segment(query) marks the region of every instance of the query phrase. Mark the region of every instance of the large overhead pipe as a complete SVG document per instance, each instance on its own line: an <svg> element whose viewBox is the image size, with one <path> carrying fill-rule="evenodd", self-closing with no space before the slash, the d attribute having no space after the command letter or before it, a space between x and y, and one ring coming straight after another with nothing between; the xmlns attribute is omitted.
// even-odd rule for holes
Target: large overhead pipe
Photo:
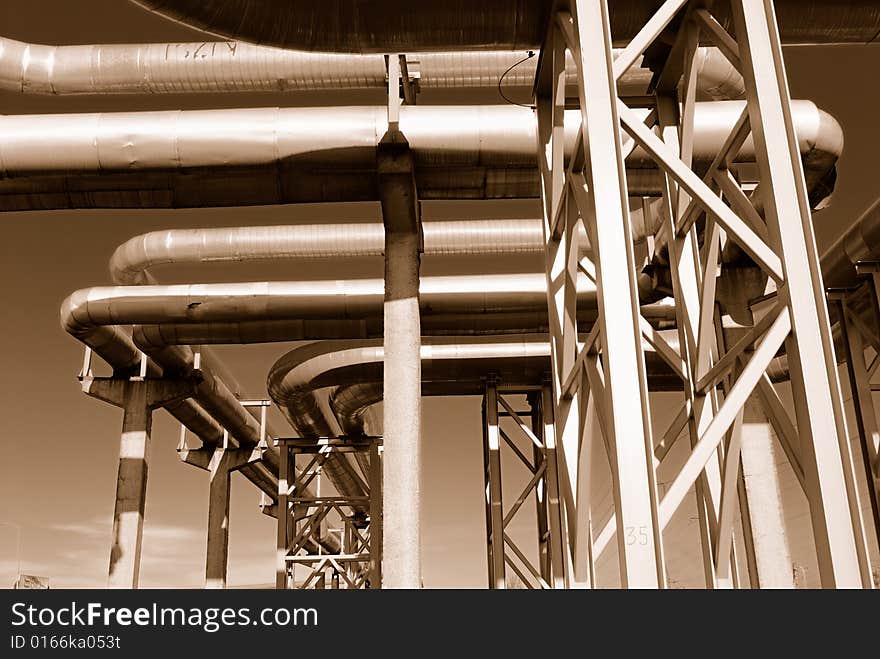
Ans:
<svg viewBox="0 0 880 659"><path fill-rule="evenodd" d="M48 95L261 92L385 88L387 75L384 56L303 52L233 41L132 44L48 45L31 43L0 37L0 91ZM523 50L447 53L407 53L408 69L423 89L496 87L501 81L505 87L532 87L538 58L527 58ZM715 99L741 98L744 92L742 77L717 48L699 48L696 63L700 95ZM650 70L634 68L622 76L619 85L622 94L644 94L652 77ZM576 86L574 62L569 55L566 70L568 84Z"/></svg>
<svg viewBox="0 0 880 659"><path fill-rule="evenodd" d="M97 287L77 291L67 298L61 308L62 325L65 330L92 346L101 355L116 338L110 338L111 330L120 325L172 322L193 323L316 319L359 320L378 315L382 308L384 283L382 279L360 279L298 282L265 282ZM545 284L543 275L531 273L469 276L435 276L422 278L421 305L424 314L490 314L494 312L532 312L540 309L544 302ZM586 307L595 305L596 287L584 274L578 280L579 303Z"/></svg>
<svg viewBox="0 0 880 659"><path fill-rule="evenodd" d="M821 263L825 286L844 287L854 285L858 282L855 265L859 261L880 259L880 198L878 198L834 244L822 255Z"/></svg>
<svg viewBox="0 0 880 659"><path fill-rule="evenodd" d="M376 201L379 197L375 147L388 127L385 107L341 107L333 108L273 108L90 114L0 116L0 210L113 207L190 207L336 201ZM532 110L515 106L415 106L400 108L400 128L407 136L415 168L416 185L421 199L533 198L540 196L534 147L536 124ZM833 118L808 101L794 101L791 108L814 207L828 194L843 143L842 130ZM743 101L698 102L695 112L694 160L696 169L709 165L743 110ZM647 153L636 147L626 160L632 196L657 195L662 188L662 176ZM580 120L578 111L565 112L566 152L572 153ZM755 158L752 140L748 140L736 160L749 163Z"/></svg>
<svg viewBox="0 0 880 659"><path fill-rule="evenodd" d="M384 248L384 226L377 222L266 226L249 226L199 229L168 229L135 236L118 247L110 259L110 271L113 281L120 284L155 284L149 270L160 265L215 262L251 262L263 260L292 260L381 256ZM529 219L422 221L425 255L476 255L532 253L544 250L540 218Z"/></svg>
<svg viewBox="0 0 880 659"><path fill-rule="evenodd" d="M476 4L470 0L384 0L370 4L368 11L361 0L338 0L331 6L306 0L130 0L165 17L212 34L244 39L250 42L313 51L394 53L405 52L415 46L428 51L470 50L508 48L517 49L538 48L544 40L551 3L541 0L484 0ZM863 0L776 0L775 5L782 43L869 43L877 40L880 29L880 16L875 3ZM616 44L628 42L648 20L660 4L659 0L616 0L609 4L611 34ZM727 28L731 27L729 9L724 2L713 8L713 15Z"/></svg>

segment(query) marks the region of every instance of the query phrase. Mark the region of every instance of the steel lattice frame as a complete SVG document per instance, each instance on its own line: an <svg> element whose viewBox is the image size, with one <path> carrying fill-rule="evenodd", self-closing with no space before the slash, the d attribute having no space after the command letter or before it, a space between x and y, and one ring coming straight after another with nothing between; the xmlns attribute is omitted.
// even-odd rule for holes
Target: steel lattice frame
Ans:
<svg viewBox="0 0 880 659"><path fill-rule="evenodd" d="M296 588L300 589L325 588L329 574L331 587L348 589L379 588L381 584L382 534L381 494L382 466L380 437L359 436L355 437L309 438L282 438L275 441L280 451L277 510L277 536L276 589ZM309 486L320 474L324 463L331 454L361 452L369 455L369 491L363 497L308 495ZM314 552L309 547L321 547L322 523L335 512L341 523L339 552ZM309 462L297 475L292 467L293 457L298 454L310 455ZM291 578L293 565L306 566L306 575L297 583ZM368 517L358 513L358 509L369 511Z"/></svg>
<svg viewBox="0 0 880 659"><path fill-rule="evenodd" d="M539 65L536 94L552 351L555 432L567 543L566 576L577 585L594 585L594 559L616 534L622 587L664 587L663 530L693 486L697 495L707 587L736 586L732 539L737 515L740 456L738 438L743 406L753 391L772 407L774 425L792 429L809 506L823 587L869 587L871 576L828 319L773 6L771 0L731 0L736 38L711 16L711 2L667 0L617 58L612 57L607 0L556 1ZM636 145L648 153L666 176L663 210L680 338L678 350L664 341L640 315L623 159ZM695 92L694 51L701 40L714 43L742 73L747 87L747 106L706 175L700 177L690 166ZM716 334L715 286L723 240L735 242L774 282L769 308L745 335L726 349ZM654 443L642 341L650 343L682 378L686 404L672 425L690 430L691 453L661 499L657 489L657 467L670 446ZM657 77L649 117L643 122L617 93L615 82L661 34L673 47ZM616 514L595 539L591 530L588 446L601 437L609 448ZM578 97L582 123L574 154L564 162L565 50L570 51L578 67ZM599 319L584 342L577 337L575 283L580 272L596 280L599 293ZM730 166L747 137L754 139L764 215L760 215ZM765 371L783 345L788 356L796 411L794 423L779 404ZM578 259L578 225L584 223L594 259ZM663 440L673 442L678 433L670 429Z"/></svg>
<svg viewBox="0 0 880 659"><path fill-rule="evenodd" d="M564 543L557 469L558 463L554 441L552 396L549 386L525 388L504 386L489 378L483 398L483 443L487 546L488 583L491 589L507 589L506 568L510 569L528 589L562 588L567 586L564 564ZM536 516L537 567L508 532L507 528L531 495L534 495ZM502 493L502 450L505 444L527 470L530 475L514 502L505 509ZM507 398L512 395L526 393L531 407L528 412L517 411ZM506 417L512 420L513 434L502 428L501 419ZM531 457L520 446L517 436L532 446Z"/></svg>
<svg viewBox="0 0 880 659"><path fill-rule="evenodd" d="M856 269L863 281L857 286L844 290L828 289L829 304L836 314L840 330L850 389L855 415L860 451L858 458L865 479L876 538L880 547L880 429L872 392L880 390L880 385L872 382L880 362L880 335L877 330L880 325L880 262L858 262ZM866 361L866 351L871 358Z"/></svg>

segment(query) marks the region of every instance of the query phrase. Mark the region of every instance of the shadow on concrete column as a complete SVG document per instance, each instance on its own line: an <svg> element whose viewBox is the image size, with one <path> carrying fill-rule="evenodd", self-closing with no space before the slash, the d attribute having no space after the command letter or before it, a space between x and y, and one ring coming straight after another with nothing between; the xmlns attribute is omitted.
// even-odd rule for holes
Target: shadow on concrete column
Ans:
<svg viewBox="0 0 880 659"><path fill-rule="evenodd" d="M382 584L384 588L419 588L421 583L420 528L421 444L421 387L419 273L422 242L412 157L406 140L398 130L392 128L383 138L377 148L380 196L385 230L384 373L383 432L384 436L383 467Z"/></svg>

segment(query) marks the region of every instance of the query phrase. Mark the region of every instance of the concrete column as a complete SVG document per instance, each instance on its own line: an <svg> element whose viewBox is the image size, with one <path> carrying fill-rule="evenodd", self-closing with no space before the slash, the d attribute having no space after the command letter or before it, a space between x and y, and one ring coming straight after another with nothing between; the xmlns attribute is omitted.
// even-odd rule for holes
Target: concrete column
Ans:
<svg viewBox="0 0 880 659"><path fill-rule="evenodd" d="M419 288L420 239L418 233L391 233L386 230L384 326L384 399L383 418L384 436L383 477L383 552L382 575L384 588L420 588L421 582L420 537L421 441L421 378Z"/></svg>
<svg viewBox="0 0 880 659"><path fill-rule="evenodd" d="M259 461L263 455L264 445L260 444L252 448L229 448L225 437L223 445L179 450L179 456L183 462L206 470L210 473L208 516L206 540L206 572L205 589L222 589L226 587L227 581L229 524L229 509L231 473L249 464Z"/></svg>
<svg viewBox="0 0 880 659"><path fill-rule="evenodd" d="M108 588L138 588L138 583L148 469L148 461L152 414L147 402L147 382L129 382L123 393L123 419L113 525L113 538L109 568Z"/></svg>
<svg viewBox="0 0 880 659"><path fill-rule="evenodd" d="M744 407L742 430L741 454L743 478L749 510L759 584L761 588L795 588L791 555L783 517L780 480L773 449L774 438L768 420L759 403L754 397L750 397Z"/></svg>
<svg viewBox="0 0 880 659"><path fill-rule="evenodd" d="M382 583L383 588L419 588L421 584L420 529L421 439L421 385L419 275L422 236L413 160L407 140L399 128L400 84L401 74L399 57L392 54L388 59L388 129L377 146L377 170L385 236L384 356L384 406L383 410L384 442L383 468Z"/></svg>
<svg viewBox="0 0 880 659"><path fill-rule="evenodd" d="M229 468L229 459L225 450L219 448L215 453L221 454L212 463L210 470L209 501L206 552L206 579L205 588L210 589L225 589L227 584L230 490L231 472Z"/></svg>
<svg viewBox="0 0 880 659"><path fill-rule="evenodd" d="M173 380L130 378L100 378L88 376L81 379L82 391L90 396L123 408L123 423L120 444L120 453L114 513L113 536L109 567L108 588L137 588L144 517L152 409L193 395L197 379Z"/></svg>

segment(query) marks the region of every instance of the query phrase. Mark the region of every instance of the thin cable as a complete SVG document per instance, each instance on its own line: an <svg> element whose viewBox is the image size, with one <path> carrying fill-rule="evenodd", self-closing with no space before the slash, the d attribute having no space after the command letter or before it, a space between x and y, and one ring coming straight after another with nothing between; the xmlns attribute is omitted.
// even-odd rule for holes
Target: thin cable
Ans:
<svg viewBox="0 0 880 659"><path fill-rule="evenodd" d="M517 103L506 96L502 88L502 84L505 77L516 67L535 56L535 51L529 50L527 56L509 67L499 78L497 88L500 95L507 103L521 107L532 109L534 109L534 105Z"/></svg>

